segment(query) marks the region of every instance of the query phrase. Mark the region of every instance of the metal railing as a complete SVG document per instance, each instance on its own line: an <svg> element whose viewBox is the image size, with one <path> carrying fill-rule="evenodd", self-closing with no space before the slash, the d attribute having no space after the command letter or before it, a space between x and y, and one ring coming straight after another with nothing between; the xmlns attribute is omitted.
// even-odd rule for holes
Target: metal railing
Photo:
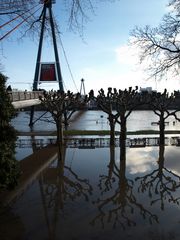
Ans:
<svg viewBox="0 0 180 240"><path fill-rule="evenodd" d="M68 148L105 148L110 147L110 138L68 138L66 139L65 140L65 146ZM55 144L57 140L56 137L52 137L54 138L43 139L45 138L35 139L23 139L19 138L16 143L16 147L23 148L30 148L34 146L37 148L42 148L50 144ZM126 141L126 147L134 148L145 147L155 146L159 146L159 137L145 137L143 138L127 138ZM175 146L179 147L180 145L180 137L171 137L167 138L166 136L165 141L165 146ZM120 145L119 138L115 138L115 147L119 147Z"/></svg>

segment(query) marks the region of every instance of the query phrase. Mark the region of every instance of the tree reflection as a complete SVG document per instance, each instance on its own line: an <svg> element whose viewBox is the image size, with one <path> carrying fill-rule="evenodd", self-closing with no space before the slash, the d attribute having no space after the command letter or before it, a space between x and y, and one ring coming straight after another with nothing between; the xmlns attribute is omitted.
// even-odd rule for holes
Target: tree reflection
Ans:
<svg viewBox="0 0 180 240"><path fill-rule="evenodd" d="M166 201L180 205L179 204L180 197L176 197L175 194L176 190L180 187L180 176L179 176L168 169L164 166L165 160L164 156L165 146L160 144L159 149L159 158L157 162L158 164L158 168L152 171L152 172L141 177L138 177L134 180L139 181L139 184L138 191L144 193L144 192L148 192L148 194L151 200L151 205L156 204L154 203L160 202L161 210L164 210L165 201Z"/></svg>
<svg viewBox="0 0 180 240"><path fill-rule="evenodd" d="M40 180L39 179L41 193L43 204L45 216L49 232L50 239L55 239L56 226L58 219L59 214L65 214L64 209L65 211L65 206L68 201L73 201L79 198L83 197L85 201L89 201L89 197L92 193L92 187L87 179L80 178L73 170L71 166L65 166L65 146L58 146L58 157L57 166L48 168L46 172L42 174ZM52 219L50 222L50 217L47 215L51 213L52 214L51 219Z"/></svg>
<svg viewBox="0 0 180 240"><path fill-rule="evenodd" d="M121 151L125 154L120 156L120 164L119 169L115 161L115 151L114 147L110 147L110 162L108 166L108 175L104 175L100 176L99 187L101 191L101 198L100 198L93 202L97 206L99 213L91 222L92 226L98 221L100 221L103 228L104 228L106 220L109 224L111 221L114 228L119 224L124 230L128 226L135 226L136 222L133 214L137 211L145 219L147 217L150 223L154 222L158 222L157 216L153 214L148 210L144 208L142 204L138 202L133 192L133 188L134 182L126 177L126 159L125 150ZM103 198L104 194L108 195ZM116 188L116 190L112 190Z"/></svg>

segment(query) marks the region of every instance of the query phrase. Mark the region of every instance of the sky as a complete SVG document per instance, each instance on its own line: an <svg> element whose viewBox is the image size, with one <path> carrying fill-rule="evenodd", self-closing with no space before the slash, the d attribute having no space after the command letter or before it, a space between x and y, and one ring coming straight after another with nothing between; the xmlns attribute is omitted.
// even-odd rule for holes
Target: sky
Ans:
<svg viewBox="0 0 180 240"><path fill-rule="evenodd" d="M139 64L138 49L133 48L128 45L130 38L130 33L135 26L142 26L149 25L153 27L158 26L164 14L168 11L167 6L168 0L153 0L149 1L141 0L133 0L99 1L95 6L95 13L87 12L89 18L88 22L84 23L83 36L78 33L68 30L67 19L67 11L66 13L58 0L53 6L53 11L60 28L60 36L73 77L73 81L67 64L63 50L58 37L57 38L58 49L63 80L65 90L69 90L75 92L80 91L81 79L85 79L85 89L87 94L92 89L97 93L101 87L105 90L109 87L115 87L119 89L124 89L129 87L139 86L139 88L152 87L153 90L162 91L166 87L170 92L180 89L180 83L178 79L168 79L162 79L160 82L155 79L149 79L141 64ZM7 84L11 84L12 88L22 90L31 90L33 82L38 46L38 39L33 40L29 38L24 38L23 40L17 41L15 37L16 33L12 33L10 37L5 39L0 42L0 49L1 63L3 66L3 73L9 78ZM45 39L43 45L41 62L54 62L54 53L51 39ZM39 88L50 89L58 89L58 84L54 84L47 83L45 84L39 84Z"/></svg>

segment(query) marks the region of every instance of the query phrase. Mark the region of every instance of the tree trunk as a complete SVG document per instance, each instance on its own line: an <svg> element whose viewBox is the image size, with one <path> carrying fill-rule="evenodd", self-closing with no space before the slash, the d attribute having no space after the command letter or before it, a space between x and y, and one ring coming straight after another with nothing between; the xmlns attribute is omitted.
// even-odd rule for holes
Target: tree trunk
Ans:
<svg viewBox="0 0 180 240"><path fill-rule="evenodd" d="M57 143L63 145L64 145L64 141L63 130L62 118L61 118L56 121L57 133Z"/></svg>
<svg viewBox="0 0 180 240"><path fill-rule="evenodd" d="M110 131L110 146L114 146L115 144L115 122L113 118L114 117L109 116Z"/></svg>
<svg viewBox="0 0 180 240"><path fill-rule="evenodd" d="M163 113L161 113L159 124L160 136L160 140L159 144L162 145L166 144L165 143L165 121Z"/></svg>
<svg viewBox="0 0 180 240"><path fill-rule="evenodd" d="M68 124L69 126L67 116L67 112L65 110L64 115L64 120L65 130L69 129L68 128Z"/></svg>
<svg viewBox="0 0 180 240"><path fill-rule="evenodd" d="M126 118L124 114L120 116L120 123L121 127L120 138L120 161L121 161L125 160L126 156L126 137L127 133L126 124Z"/></svg>

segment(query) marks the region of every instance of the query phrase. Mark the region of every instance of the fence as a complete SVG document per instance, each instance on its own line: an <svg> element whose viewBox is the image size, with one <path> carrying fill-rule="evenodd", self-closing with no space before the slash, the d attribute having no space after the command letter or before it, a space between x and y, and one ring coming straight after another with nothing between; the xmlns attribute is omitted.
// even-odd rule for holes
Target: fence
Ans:
<svg viewBox="0 0 180 240"><path fill-rule="evenodd" d="M67 138L69 139L65 139L65 144L67 148L78 148L83 149L94 148L100 148L109 147L110 145L110 139L108 138ZM55 144L56 142L56 138L50 138L44 139L40 138L42 139L18 139L16 143L16 146L20 148L29 148L33 147L40 148L44 147L50 144ZM159 138L157 137L148 137L144 138L136 138L130 139L129 137L126 141L126 147L135 148L142 147L155 146L159 146ZM165 145L180 146L180 137L172 137L170 138L165 138ZM119 139L120 138L116 138L115 141L115 147L116 147L120 146Z"/></svg>

